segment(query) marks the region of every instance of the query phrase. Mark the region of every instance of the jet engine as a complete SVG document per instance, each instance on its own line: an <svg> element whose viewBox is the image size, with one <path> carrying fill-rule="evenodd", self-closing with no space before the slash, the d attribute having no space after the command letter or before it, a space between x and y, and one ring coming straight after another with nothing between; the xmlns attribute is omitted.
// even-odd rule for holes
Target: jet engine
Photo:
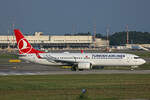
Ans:
<svg viewBox="0 0 150 100"><path fill-rule="evenodd" d="M92 67L91 63L84 62L80 62L79 64L78 62L78 69L92 69Z"/></svg>

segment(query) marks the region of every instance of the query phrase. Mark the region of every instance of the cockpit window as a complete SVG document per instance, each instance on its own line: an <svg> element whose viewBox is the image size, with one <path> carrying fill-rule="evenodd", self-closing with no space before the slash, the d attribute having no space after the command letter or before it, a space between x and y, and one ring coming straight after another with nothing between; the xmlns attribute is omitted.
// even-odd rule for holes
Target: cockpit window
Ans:
<svg viewBox="0 0 150 100"><path fill-rule="evenodd" d="M140 59L140 57L134 57L134 59Z"/></svg>

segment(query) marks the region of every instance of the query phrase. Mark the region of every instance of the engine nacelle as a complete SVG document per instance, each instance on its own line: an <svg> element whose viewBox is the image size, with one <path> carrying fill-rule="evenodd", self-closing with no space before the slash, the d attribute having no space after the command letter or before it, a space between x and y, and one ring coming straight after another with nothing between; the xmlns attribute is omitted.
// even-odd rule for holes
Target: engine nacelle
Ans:
<svg viewBox="0 0 150 100"><path fill-rule="evenodd" d="M78 69L91 69L92 68L91 63L83 62L79 63L78 64Z"/></svg>

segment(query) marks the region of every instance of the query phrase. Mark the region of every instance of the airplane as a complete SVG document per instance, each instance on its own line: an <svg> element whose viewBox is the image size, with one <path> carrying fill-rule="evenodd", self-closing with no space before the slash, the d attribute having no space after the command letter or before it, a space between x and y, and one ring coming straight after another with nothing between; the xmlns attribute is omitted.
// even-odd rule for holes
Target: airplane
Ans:
<svg viewBox="0 0 150 100"><path fill-rule="evenodd" d="M34 49L31 45L23 35L20 31L19 29L14 29L14 33L16 38L18 50L19 50L19 58L23 60L31 62L45 65L58 66L72 66L71 69L72 71L90 69L94 69L94 67L99 66L130 66L133 68L135 68L142 64L146 63L146 61L138 56L134 55L135 54L121 53L83 53L83 50L82 53L71 53L67 52L61 53L46 53L46 52Z"/></svg>

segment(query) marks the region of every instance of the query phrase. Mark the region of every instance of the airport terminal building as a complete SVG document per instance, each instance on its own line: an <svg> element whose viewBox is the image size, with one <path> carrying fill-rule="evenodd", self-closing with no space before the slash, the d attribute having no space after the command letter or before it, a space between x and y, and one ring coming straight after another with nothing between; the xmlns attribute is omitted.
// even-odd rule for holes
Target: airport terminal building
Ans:
<svg viewBox="0 0 150 100"><path fill-rule="evenodd" d="M96 38L94 41L93 36L89 35L84 36L80 35L62 35L64 36L58 35L60 36L52 35L43 35L43 33L41 32L35 32L35 34L30 36L25 35L25 38L31 43L33 47L48 49L49 48L60 48L58 49L67 48L91 48L95 47L98 48L103 47L107 45L107 41L105 40L99 39L101 38ZM4 49L9 47L14 48L16 48L17 47L16 42L15 36L2 36L1 34L0 39L0 48Z"/></svg>

